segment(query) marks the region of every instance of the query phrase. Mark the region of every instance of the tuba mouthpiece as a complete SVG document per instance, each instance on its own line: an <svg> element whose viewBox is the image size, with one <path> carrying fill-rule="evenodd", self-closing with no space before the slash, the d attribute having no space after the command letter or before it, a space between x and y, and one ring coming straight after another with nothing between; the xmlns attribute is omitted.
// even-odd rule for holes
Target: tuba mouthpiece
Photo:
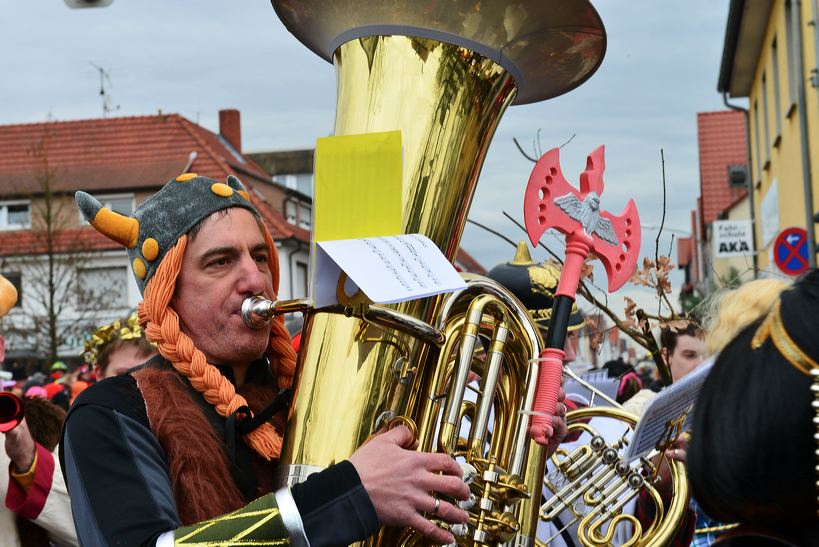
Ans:
<svg viewBox="0 0 819 547"><path fill-rule="evenodd" d="M275 312L276 302L257 295L245 299L242 305L241 312L242 318L245 324L250 328L259 329L269 325Z"/></svg>
<svg viewBox="0 0 819 547"><path fill-rule="evenodd" d="M308 298L300 298L289 300L270 300L260 295L257 295L246 298L243 302L241 310L242 319L249 328L259 329L270 325L272 318L277 315L291 313L304 313L313 309L313 301Z"/></svg>

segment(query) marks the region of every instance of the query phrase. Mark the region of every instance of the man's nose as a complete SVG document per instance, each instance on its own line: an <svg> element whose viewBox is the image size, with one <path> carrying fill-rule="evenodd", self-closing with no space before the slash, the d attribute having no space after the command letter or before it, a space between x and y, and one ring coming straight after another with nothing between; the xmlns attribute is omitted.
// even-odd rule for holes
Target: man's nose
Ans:
<svg viewBox="0 0 819 547"><path fill-rule="evenodd" d="M259 265L252 257L246 255L240 260L239 275L239 281L236 289L243 294L247 293L256 295L261 294L265 291L266 285L266 280L263 272L260 270Z"/></svg>

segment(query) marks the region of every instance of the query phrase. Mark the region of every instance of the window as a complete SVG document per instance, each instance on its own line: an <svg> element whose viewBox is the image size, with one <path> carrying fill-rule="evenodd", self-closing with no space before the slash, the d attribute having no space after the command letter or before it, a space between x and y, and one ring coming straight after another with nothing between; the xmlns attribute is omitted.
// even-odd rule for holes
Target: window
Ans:
<svg viewBox="0 0 819 547"><path fill-rule="evenodd" d="M297 206L295 202L291 200L285 201L285 216L288 223L293 224L297 224Z"/></svg>
<svg viewBox="0 0 819 547"><path fill-rule="evenodd" d="M768 118L769 118L768 106L767 83L766 75L763 72L761 80L762 105L763 109L762 115L763 119L765 152L765 159L764 163L766 166L770 158L770 147L769 124Z"/></svg>
<svg viewBox="0 0 819 547"><path fill-rule="evenodd" d="M313 177L311 173L299 173L297 174L281 174L273 176L273 180L278 183L283 185L289 189L296 190L305 195L312 196L312 183Z"/></svg>
<svg viewBox="0 0 819 547"><path fill-rule="evenodd" d="M20 272L1 272L4 277L16 288L17 292L17 301L14 307L21 307L23 299L22 280L22 276Z"/></svg>
<svg viewBox="0 0 819 547"><path fill-rule="evenodd" d="M301 228L307 230L311 230L311 209L309 205L295 201L294 199L290 198L285 203L285 217L288 223L299 226Z"/></svg>
<svg viewBox="0 0 819 547"><path fill-rule="evenodd" d="M30 202L25 199L20 201L14 201L0 202L0 230L18 230L31 228L31 211Z"/></svg>
<svg viewBox="0 0 819 547"><path fill-rule="evenodd" d="M78 270L78 303L80 309L101 309L99 310L127 307L127 300L128 272L126 267L109 267L105 268L95 268Z"/></svg>
<svg viewBox="0 0 819 547"><path fill-rule="evenodd" d="M98 201L105 207L124 216L131 216L134 211L134 194L116 194L118 195L99 196L95 196ZM88 224L81 213L79 213L81 223Z"/></svg>
<svg viewBox="0 0 819 547"><path fill-rule="evenodd" d="M305 204L300 204L299 209L299 215L298 224L300 228L307 230L311 230L311 211L309 207L304 205Z"/></svg>
<svg viewBox="0 0 819 547"><path fill-rule="evenodd" d="M774 147L778 146L781 138L782 129L781 124L781 97L779 84L781 75L779 68L777 41L775 37L771 45L772 66L772 73L774 97L774 105L775 127L776 131L774 141Z"/></svg>

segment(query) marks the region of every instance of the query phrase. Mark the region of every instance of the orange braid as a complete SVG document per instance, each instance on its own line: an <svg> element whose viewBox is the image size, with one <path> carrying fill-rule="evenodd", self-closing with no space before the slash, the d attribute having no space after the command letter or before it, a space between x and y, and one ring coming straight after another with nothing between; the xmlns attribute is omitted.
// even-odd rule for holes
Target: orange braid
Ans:
<svg viewBox="0 0 819 547"><path fill-rule="evenodd" d="M212 365L208 363L203 353L195 347L191 339L179 329L179 317L169 305L175 290L177 277L180 272L188 237L183 235L174 247L169 250L145 288L144 299L139 306L139 320L145 329L149 340L156 343L160 353L171 362L176 370L188 378L194 388L202 394L208 403L212 404L221 416L227 417L241 407L247 405L246 400L235 392L234 385ZM295 369L295 354L289 342L289 335L281 319L272 322L270 345L271 369L278 376L279 387L290 387ZM282 437L272 426L267 422L244 437L248 445L267 460L277 458L281 451ZM269 249L271 265L278 265L278 255L272 239L267 230L263 230ZM274 289L278 289L278 267L271 267Z"/></svg>
<svg viewBox="0 0 819 547"><path fill-rule="evenodd" d="M276 316L271 325L271 334L268 353L271 361L271 370L278 379L279 388L291 388L296 366L296 355L291 343L289 333L285 327L283 316ZM268 247L270 259L270 264L278 265L279 261L276 246L266 226L263 231ZM273 275L273 289L278 293L279 281L279 267L271 268Z"/></svg>

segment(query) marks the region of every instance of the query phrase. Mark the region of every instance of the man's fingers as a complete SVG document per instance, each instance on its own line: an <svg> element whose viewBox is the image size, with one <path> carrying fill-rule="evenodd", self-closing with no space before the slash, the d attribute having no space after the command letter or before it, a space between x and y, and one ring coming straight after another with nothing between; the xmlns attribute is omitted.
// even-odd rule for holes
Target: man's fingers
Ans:
<svg viewBox="0 0 819 547"><path fill-rule="evenodd" d="M455 524L460 523L466 523L469 517L468 513L449 502L440 499L437 512L428 512L427 516Z"/></svg>
<svg viewBox="0 0 819 547"><path fill-rule="evenodd" d="M444 453L430 453L428 454L424 454L426 460L424 464L424 468L432 472L440 472L449 475L460 477L462 476L462 468L454 458Z"/></svg>
<svg viewBox="0 0 819 547"><path fill-rule="evenodd" d="M420 533L431 543L441 545L445 545L453 543L455 539L451 533L439 527L429 520L419 514L415 514L410 520L409 526L413 529Z"/></svg>
<svg viewBox="0 0 819 547"><path fill-rule="evenodd" d="M383 441L392 443L403 448L408 448L413 445L416 441L415 437L407 427L403 425L400 425L378 436Z"/></svg>
<svg viewBox="0 0 819 547"><path fill-rule="evenodd" d="M459 476L457 477L450 475L429 474L422 480L422 484L425 490L438 493L455 498L459 500L469 500L470 489Z"/></svg>

